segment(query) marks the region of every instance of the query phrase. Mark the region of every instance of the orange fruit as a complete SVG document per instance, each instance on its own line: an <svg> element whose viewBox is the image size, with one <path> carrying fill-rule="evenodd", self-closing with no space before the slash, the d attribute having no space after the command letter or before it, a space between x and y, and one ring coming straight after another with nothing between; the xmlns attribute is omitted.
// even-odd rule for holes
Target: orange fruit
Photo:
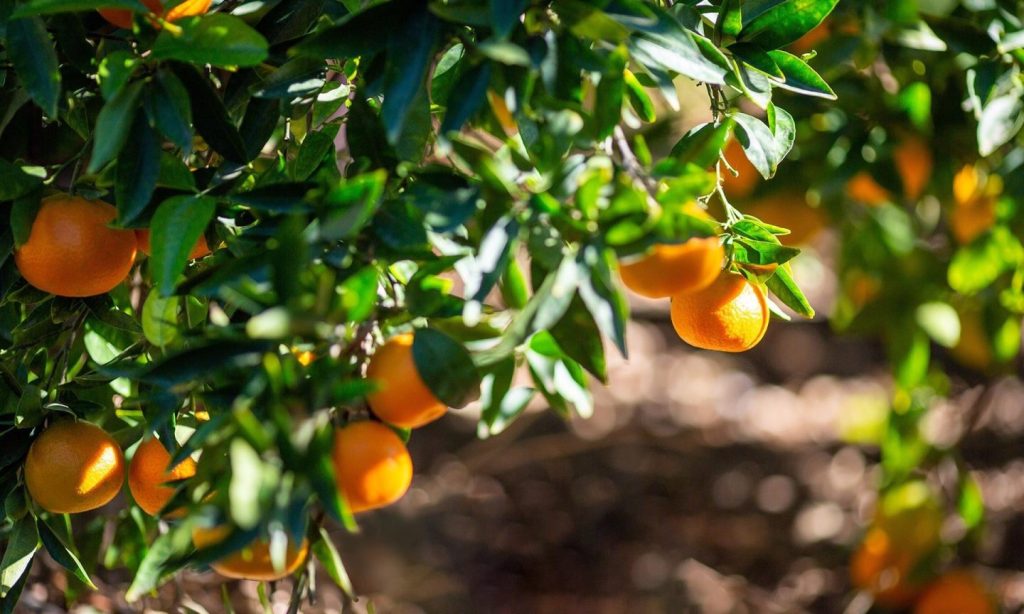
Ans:
<svg viewBox="0 0 1024 614"><path fill-rule="evenodd" d="M292 574L300 568L307 558L310 543L304 538L297 548L289 540L283 569L275 569L271 556L269 541L256 539L243 549L210 564L211 568L222 576L234 579L244 579L269 582L279 580ZM224 526L209 528L195 527L192 532L193 542L197 549L207 548L215 545L230 536L231 528Z"/></svg>
<svg viewBox="0 0 1024 614"><path fill-rule="evenodd" d="M965 570L956 570L944 574L927 587L913 608L914 614L995 614L996 610L991 597L982 583L975 575Z"/></svg>
<svg viewBox="0 0 1024 614"><path fill-rule="evenodd" d="M885 531L876 527L869 530L861 544L851 557L850 570L850 577L854 586L871 594L876 604L888 608L898 608L909 604L919 592L919 588L908 582L908 575L914 563L913 557L909 553L900 551L896 548Z"/></svg>
<svg viewBox="0 0 1024 614"><path fill-rule="evenodd" d="M827 223L825 216L821 209L808 205L805 195L794 192L783 192L774 194L755 200L749 205L743 208L744 212L770 224L790 229L790 234L778 236L781 243L788 246L805 245L815 238Z"/></svg>
<svg viewBox="0 0 1024 614"><path fill-rule="evenodd" d="M169 22L188 17L205 14L212 4L212 0L186 0L175 6L165 14L161 0L143 0L143 4L153 13L162 17ZM121 28L131 28L132 22L132 11L123 9L98 9L99 13L109 22Z"/></svg>
<svg viewBox="0 0 1024 614"><path fill-rule="evenodd" d="M933 157L930 148L920 137L912 135L903 139L893 152L894 164L902 181L905 196L914 202L921 196L931 177L933 168Z"/></svg>
<svg viewBox="0 0 1024 614"><path fill-rule="evenodd" d="M962 245L971 243L995 224L997 217L996 204L1003 190L1003 181L999 175L985 175L974 165L966 165L954 175L953 186L954 207L949 216L949 226L955 240Z"/></svg>
<svg viewBox="0 0 1024 614"><path fill-rule="evenodd" d="M758 344L767 330L769 319L769 311L763 290L736 273L723 272L710 286L698 292L673 296L671 304L671 321L677 333L684 342L699 348L728 352L740 352L748 350Z"/></svg>
<svg viewBox="0 0 1024 614"><path fill-rule="evenodd" d="M15 261L18 269L29 284L45 292L66 297L88 297L107 293L127 278L135 259L136 241L133 231L110 228L108 224L116 217L115 207L101 201L92 201L64 194L58 194L44 199L32 226L28 240L15 251Z"/></svg>
<svg viewBox="0 0 1024 614"><path fill-rule="evenodd" d="M100 428L90 423L71 420L61 420L50 425L33 443L29 450L24 467L25 482L31 496L43 509L55 513L78 513L102 507L115 497L123 484L125 471L122 451L114 439Z"/></svg>
<svg viewBox="0 0 1024 614"><path fill-rule="evenodd" d="M865 171L861 171L856 174L847 182L845 190L848 197L869 206L879 206L891 201L892 197L889 191L876 182L872 176Z"/></svg>
<svg viewBox="0 0 1024 614"><path fill-rule="evenodd" d="M174 467L170 467L171 456L160 441L154 438L150 438L143 441L136 450L129 465L128 476L128 485L133 497L138 505L150 515L155 516L165 507L175 493L175 486L167 484L189 478L196 474L196 464L193 459L187 458Z"/></svg>
<svg viewBox="0 0 1024 614"><path fill-rule="evenodd" d="M376 351L370 359L367 369L367 377L377 383L378 389L368 395L367 400L374 414L384 421L402 428L417 428L438 419L446 414L447 406L435 397L423 381L415 364L412 352L414 334L408 333L392 337Z"/></svg>
<svg viewBox="0 0 1024 614"><path fill-rule="evenodd" d="M336 430L332 453L332 459L338 487L353 512L360 512L390 505L402 497L411 483L413 472L412 462L405 445L395 432L379 422L363 421L350 424Z"/></svg>
<svg viewBox="0 0 1024 614"><path fill-rule="evenodd" d="M204 235L201 234L195 245L188 256L189 260L193 260L205 257L211 253L208 244ZM137 229L135 231L138 244L138 249L148 256L152 255L150 245L151 233L150 229Z"/></svg>
<svg viewBox="0 0 1024 614"><path fill-rule="evenodd" d="M637 294L650 298L665 298L676 294L697 291L710 285L720 273L725 259L725 251L718 237L693 237L680 244L656 244L652 251L638 260L620 264L620 276L625 286ZM686 206L686 210L697 217L711 218L694 204Z"/></svg>
<svg viewBox="0 0 1024 614"><path fill-rule="evenodd" d="M760 174L746 156L740 142L735 139L731 139L724 148L723 153L724 158L730 167L739 174L734 175L728 168L721 168L721 182L723 190L730 199L742 199L752 194L760 182Z"/></svg>

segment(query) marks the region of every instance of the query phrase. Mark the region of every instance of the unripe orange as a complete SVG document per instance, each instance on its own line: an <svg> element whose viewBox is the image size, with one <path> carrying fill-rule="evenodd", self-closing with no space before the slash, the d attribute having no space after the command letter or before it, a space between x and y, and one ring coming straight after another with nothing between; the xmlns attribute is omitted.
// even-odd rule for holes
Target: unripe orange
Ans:
<svg viewBox="0 0 1024 614"><path fill-rule="evenodd" d="M212 4L212 0L185 0L164 14L162 0L143 0L143 4L153 13L161 16L168 21L174 21L182 18L205 14ZM109 22L121 28L130 28L132 23L132 11L123 9L98 9L99 13Z"/></svg>
<svg viewBox="0 0 1024 614"><path fill-rule="evenodd" d="M440 418L446 414L447 406L436 398L421 378L413 357L412 348L414 336L408 333L392 337L376 351L370 359L367 369L367 377L377 383L378 389L368 395L367 400L374 414L385 422L404 428L417 428Z"/></svg>
<svg viewBox="0 0 1024 614"><path fill-rule="evenodd" d="M175 493L175 487L167 484L192 477L196 472L196 464L193 459L187 458L173 468L169 467L172 458L161 442L153 438L148 438L139 445L129 465L128 484L133 497L138 505L149 514L155 516L165 507Z"/></svg>
<svg viewBox="0 0 1024 614"><path fill-rule="evenodd" d="M402 497L410 486L413 474L412 462L405 445L394 431L379 422L364 421L350 424L335 431L332 458L338 487L353 512L360 512L390 505Z"/></svg>
<svg viewBox="0 0 1024 614"><path fill-rule="evenodd" d="M108 224L116 217L116 209L107 203L61 194L44 198L32 226L28 240L15 251L15 263L24 278L33 286L46 292L65 297L88 297L107 293L127 278L135 259L137 244L133 231L110 228Z"/></svg>
<svg viewBox="0 0 1024 614"><path fill-rule="evenodd" d="M266 540L257 539L241 550L210 564L211 568L222 576L229 578L270 582L279 580L292 574L300 568L307 558L309 547L309 541L305 537L297 548L289 541L283 569L275 569L271 558L270 545ZM193 544L199 549L214 546L230 536L230 528L223 526L209 528L194 528L192 532Z"/></svg>
<svg viewBox="0 0 1024 614"><path fill-rule="evenodd" d="M124 481L124 459L121 449L111 436L95 425L85 422L70 420L62 420L54 423L41 434L30 447L24 467L24 477L28 491L39 506L52 513L78 513L102 507L116 496Z"/></svg>
<svg viewBox="0 0 1024 614"><path fill-rule="evenodd" d="M729 352L740 352L748 350L758 344L767 330L769 319L769 311L763 290L758 286L750 283L741 275L724 271L710 286L698 292L673 296L671 307L671 321L680 338L691 345L705 349Z"/></svg>

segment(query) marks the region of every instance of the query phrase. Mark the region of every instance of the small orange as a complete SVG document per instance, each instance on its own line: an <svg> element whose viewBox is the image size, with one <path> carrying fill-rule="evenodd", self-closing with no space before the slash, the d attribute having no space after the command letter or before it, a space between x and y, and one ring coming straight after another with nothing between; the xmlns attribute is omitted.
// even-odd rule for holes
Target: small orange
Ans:
<svg viewBox="0 0 1024 614"><path fill-rule="evenodd" d="M885 530L875 527L869 530L860 546L851 557L850 570L850 577L854 586L871 594L876 604L888 608L898 608L909 604L919 592L919 587L913 585L908 582L908 576L915 560L906 552L902 552L895 548Z"/></svg>
<svg viewBox="0 0 1024 614"><path fill-rule="evenodd" d="M360 512L390 505L402 497L411 484L413 469L411 458L402 440L389 427L377 422L363 421L353 423L336 430L332 453L332 458L338 487L353 512Z"/></svg>
<svg viewBox="0 0 1024 614"><path fill-rule="evenodd" d="M155 516L165 507L175 493L175 486L167 484L189 478L196 474L196 464L193 459L187 458L173 468L169 467L171 460L171 456L160 441L152 437L142 442L136 450L129 465L128 480L129 488L137 504L150 515Z"/></svg>
<svg viewBox="0 0 1024 614"><path fill-rule="evenodd" d="M169 21L173 21L187 17L205 14L212 4L212 0L185 0L164 14L162 0L143 0L143 4L151 11ZM109 22L121 28L131 28L132 22L132 11L123 9L98 9L99 13Z"/></svg>
<svg viewBox="0 0 1024 614"><path fill-rule="evenodd" d="M241 550L210 564L211 568L224 577L235 579L243 579L268 582L280 580L296 572L306 560L309 548L309 542L305 537L297 548L289 541L283 569L275 569L271 556L269 543L265 540L257 539ZM199 549L213 546L230 536L231 528L224 526L209 528L195 527L192 532L193 544Z"/></svg>
<svg viewBox="0 0 1024 614"><path fill-rule="evenodd" d="M657 244L650 253L635 261L620 264L620 275L625 286L635 293L650 298L665 298L676 294L697 291L710 285L720 273L725 259L725 251L718 237L693 237L680 244ZM702 209L691 203L684 208L694 216L712 219Z"/></svg>
<svg viewBox="0 0 1024 614"><path fill-rule="evenodd" d="M953 186L954 205L949 217L949 226L955 240L962 245L968 244L987 231L997 222L997 201L1003 190L1003 181L999 175L985 175L972 165L966 165L954 175Z"/></svg>
<svg viewBox="0 0 1024 614"><path fill-rule="evenodd" d="M731 139L724 148L723 155L727 163L737 174L723 167L721 171L721 182L723 190L730 199L742 199L751 195L760 182L760 174L746 156L741 143L735 139Z"/></svg>
<svg viewBox="0 0 1024 614"><path fill-rule="evenodd" d="M956 570L944 574L927 587L913 608L914 614L995 614L996 609L986 588L975 575L966 570Z"/></svg>
<svg viewBox="0 0 1024 614"><path fill-rule="evenodd" d="M698 292L673 296L671 306L671 321L677 333L683 341L700 348L728 352L740 352L748 350L758 344L767 330L769 319L769 312L764 292L759 286L749 283L742 275L724 271L710 286Z"/></svg>
<svg viewBox="0 0 1024 614"><path fill-rule="evenodd" d="M31 496L43 509L55 513L78 513L102 507L115 497L123 484L125 471L122 451L111 436L95 425L83 421L61 420L50 425L33 443L29 450L24 467L25 482Z"/></svg>
<svg viewBox="0 0 1024 614"><path fill-rule="evenodd" d="M201 234L195 245L188 256L189 260L193 260L205 257L211 253L208 244L204 235ZM139 250L148 256L152 255L150 245L151 233L150 229L139 229L135 231Z"/></svg>
<svg viewBox="0 0 1024 614"><path fill-rule="evenodd" d="M892 196L890 192L879 184L875 180L870 174L865 171L860 171L851 178L846 185L845 189L847 196L854 200L869 206L879 206L892 200Z"/></svg>
<svg viewBox="0 0 1024 614"><path fill-rule="evenodd" d="M916 201L921 196L931 177L933 168L933 158L931 150L921 137L913 135L903 139L893 151L893 160L898 173L902 181L905 196L912 201Z"/></svg>
<svg viewBox="0 0 1024 614"><path fill-rule="evenodd" d="M28 240L15 251L15 261L18 269L29 284L43 291L66 297L88 297L107 293L127 278L135 259L137 243L133 231L110 228L108 224L116 217L116 208L104 202L88 200L64 194L58 194L44 199L32 226Z"/></svg>
<svg viewBox="0 0 1024 614"><path fill-rule="evenodd" d="M370 359L367 369L367 377L377 383L379 389L368 395L367 400L374 414L384 421L402 428L418 428L440 418L446 414L447 406L435 397L423 381L415 364L412 352L414 335L408 333L395 336L379 347Z"/></svg>

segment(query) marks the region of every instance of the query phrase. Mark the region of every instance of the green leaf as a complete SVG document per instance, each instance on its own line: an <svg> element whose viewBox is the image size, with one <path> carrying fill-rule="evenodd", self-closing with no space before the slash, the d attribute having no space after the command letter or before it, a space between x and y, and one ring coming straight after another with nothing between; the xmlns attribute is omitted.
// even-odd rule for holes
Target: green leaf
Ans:
<svg viewBox="0 0 1024 614"><path fill-rule="evenodd" d="M115 181L115 195L118 214L117 223L122 226L131 226L137 223L150 204L160 173L161 143L147 122L144 114L137 113L129 136L117 158Z"/></svg>
<svg viewBox="0 0 1024 614"><path fill-rule="evenodd" d="M96 74L100 87L100 92L105 100L109 100L115 95L130 81L135 69L140 65L140 58L131 52L124 50L116 50L102 58Z"/></svg>
<svg viewBox="0 0 1024 614"><path fill-rule="evenodd" d="M636 77L629 69L624 70L624 83L626 87L626 93L631 107L640 119L645 122L652 122L656 121L656 114L653 102L643 86Z"/></svg>
<svg viewBox="0 0 1024 614"><path fill-rule="evenodd" d="M238 162L247 162L249 158L245 145L222 100L208 79L194 67L188 64L172 63L171 68L188 92L196 130L213 149L229 161Z"/></svg>
<svg viewBox="0 0 1024 614"><path fill-rule="evenodd" d="M795 41L819 25L831 12L839 0L783 0L775 3L762 3L762 11L743 15L744 25L737 38L742 41L754 42L769 50L783 47Z"/></svg>
<svg viewBox="0 0 1024 614"><path fill-rule="evenodd" d="M957 502L957 512L963 520L965 526L969 531L981 526L984 520L985 512L985 506L980 486L970 473L962 471L959 487L959 496Z"/></svg>
<svg viewBox="0 0 1024 614"><path fill-rule="evenodd" d="M355 599L355 592L343 562L325 527L318 527L318 537L312 546L313 553L320 562L322 567L332 581L351 599Z"/></svg>
<svg viewBox="0 0 1024 614"><path fill-rule="evenodd" d="M42 519L38 519L37 526L40 538L49 555L59 564L71 573L88 587L92 589L96 588L82 564L75 554Z"/></svg>
<svg viewBox="0 0 1024 614"><path fill-rule="evenodd" d="M769 179L773 176L779 164L789 152L795 139L795 124L792 117L782 109L772 106L769 110L774 112L776 120L774 130L752 116L742 113L735 113L730 116L737 124L735 133L748 159L765 179Z"/></svg>
<svg viewBox="0 0 1024 614"><path fill-rule="evenodd" d="M183 567L186 561L184 556L192 547L189 523L182 523L172 526L170 530L158 536L149 547L126 593L125 598L128 602L134 602L155 589L165 580L173 577L174 572Z"/></svg>
<svg viewBox="0 0 1024 614"><path fill-rule="evenodd" d="M216 209L216 200L207 196L191 196L183 195L169 198L160 204L153 216L151 223L151 264L150 269L157 289L164 296L171 295L192 249L211 221Z"/></svg>
<svg viewBox="0 0 1024 614"><path fill-rule="evenodd" d="M720 123L709 122L696 126L688 131L676 144L671 151L670 155L681 163L691 163L703 168L709 168L716 164L733 127L733 120L727 119Z"/></svg>
<svg viewBox="0 0 1024 614"><path fill-rule="evenodd" d="M768 289L787 306L795 312L804 317L812 319L816 313L804 294L790 274L784 267L779 267L767 282Z"/></svg>
<svg viewBox="0 0 1024 614"><path fill-rule="evenodd" d="M268 44L265 38L239 18L220 12L181 20L175 23L180 29L165 28L161 31L152 47L152 56L157 59L182 61L200 65L205 64L221 67L242 67L258 65L268 57Z"/></svg>
<svg viewBox="0 0 1024 614"><path fill-rule="evenodd" d="M729 51L737 58L747 64L771 77L775 77L779 79L784 79L784 74L771 54L756 44L739 42L734 44L729 47Z"/></svg>
<svg viewBox="0 0 1024 614"><path fill-rule="evenodd" d="M606 67L596 88L594 104L594 112L595 138L600 141L609 137L622 120L622 107L625 96L625 81L624 72L628 56L625 47L618 47L608 57Z"/></svg>
<svg viewBox="0 0 1024 614"><path fill-rule="evenodd" d="M5 44L8 57L14 66L19 78L31 97L49 118L57 120L61 86L58 57L55 46L46 30L46 24L38 17L23 18L7 22L7 31Z"/></svg>
<svg viewBox="0 0 1024 614"><path fill-rule="evenodd" d="M1007 143L1016 136L1024 125L1024 105L1019 92L1015 91L994 99L985 106L981 113L977 130L978 145L980 155L987 156L995 152L998 148Z"/></svg>
<svg viewBox="0 0 1024 614"><path fill-rule="evenodd" d="M568 310L555 326L550 329L551 334L565 353L602 382L607 380L606 363L603 340L597 326L582 300L577 296L572 302Z"/></svg>
<svg viewBox="0 0 1024 614"><path fill-rule="evenodd" d="M805 62L801 58L781 50L774 50L767 53L779 68L784 79L776 85L780 87L803 94L832 100L836 100L836 95L826 82Z"/></svg>
<svg viewBox="0 0 1024 614"><path fill-rule="evenodd" d="M147 112L154 127L169 140L182 149L185 154L190 153L193 145L192 116L189 93L181 81L170 70L162 69L157 72L154 87L147 89Z"/></svg>
<svg viewBox="0 0 1024 614"><path fill-rule="evenodd" d="M26 514L13 524L7 536L7 542L0 565L0 598L6 598L21 578L27 573L35 554L39 547L39 538L35 518L30 514Z"/></svg>
<svg viewBox="0 0 1024 614"><path fill-rule="evenodd" d="M961 327L959 316L955 308L947 303L936 301L922 304L915 309L915 319L917 323L928 335L933 340L939 345L949 348L954 347L960 339Z"/></svg>
<svg viewBox="0 0 1024 614"><path fill-rule="evenodd" d="M628 355L625 340L625 330L629 315L628 304L615 278L615 256L611 250L590 245L583 248L577 261L581 271L579 282L579 294L601 332L617 346L624 358Z"/></svg>
<svg viewBox="0 0 1024 614"><path fill-rule="evenodd" d="M259 521L260 517L259 497L263 479L263 463L257 451L243 438L238 438L231 441L230 450L230 456L231 476L229 488L229 495L231 519L242 529L253 529Z"/></svg>
<svg viewBox="0 0 1024 614"><path fill-rule="evenodd" d="M998 227L971 244L956 250L948 270L948 283L952 289L962 294L971 295L986 289L1003 274L1024 262L1024 247L1018 239L1004 227Z"/></svg>
<svg viewBox="0 0 1024 614"><path fill-rule="evenodd" d="M418 93L425 88L427 75L440 31L440 24L437 18L429 12L424 3L404 19L395 23L388 31L387 48L390 58L401 58L401 62L389 62L384 76L383 90L384 100L381 110L381 116L389 142L394 145L401 135L407 118Z"/></svg>
<svg viewBox="0 0 1024 614"><path fill-rule="evenodd" d="M716 25L721 34L732 37L736 37L742 29L742 0L723 0L719 13L718 21Z"/></svg>
<svg viewBox="0 0 1024 614"><path fill-rule="evenodd" d="M100 8L118 8L136 11L147 11L148 9L142 4L141 0L32 0L23 3L13 12L12 18L71 12L81 12L93 10Z"/></svg>
<svg viewBox="0 0 1024 614"><path fill-rule="evenodd" d="M41 186L42 182L40 178L26 173L18 166L6 160L0 159L0 201L7 201L16 199L26 195Z"/></svg>
<svg viewBox="0 0 1024 614"><path fill-rule="evenodd" d="M92 155L87 172L96 173L119 154L128 138L144 87L143 81L136 81L126 86L105 103L98 116L93 134L94 140Z"/></svg>
<svg viewBox="0 0 1024 614"><path fill-rule="evenodd" d="M147 341L160 348L166 347L175 341L178 337L178 313L181 302L180 297L175 296L164 298L157 292L150 292L144 303L142 311L142 330Z"/></svg>
<svg viewBox="0 0 1024 614"><path fill-rule="evenodd" d="M427 328L416 331L412 348L414 361L421 378L436 397L450 407L460 408L479 397L480 391L480 376L468 351L458 342L436 329Z"/></svg>
<svg viewBox="0 0 1024 614"><path fill-rule="evenodd" d="M465 71L455 84L452 91L459 93L449 98L447 108L440 132L443 135L460 129L480 108L486 99L487 88L491 78L491 62L484 62Z"/></svg>

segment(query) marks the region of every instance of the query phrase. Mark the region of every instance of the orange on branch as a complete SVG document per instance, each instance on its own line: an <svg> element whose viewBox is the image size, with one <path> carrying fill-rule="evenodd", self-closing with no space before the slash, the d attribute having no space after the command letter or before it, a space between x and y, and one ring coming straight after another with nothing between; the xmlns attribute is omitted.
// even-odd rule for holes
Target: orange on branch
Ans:
<svg viewBox="0 0 1024 614"><path fill-rule="evenodd" d="M224 577L269 582L279 580L296 572L302 565L308 556L309 544L308 540L304 538L297 548L289 539L283 568L277 570L274 566L268 540L257 539L241 550L210 564L211 568ZM211 547L221 542L230 535L231 529L225 526L209 528L195 527L192 532L193 544L199 549Z"/></svg>
<svg viewBox="0 0 1024 614"><path fill-rule="evenodd" d="M402 497L410 486L413 474L412 460L401 438L387 426L377 422L364 421L350 424L336 430L332 453L332 459L338 487L353 512L360 512L390 505Z"/></svg>
<svg viewBox="0 0 1024 614"><path fill-rule="evenodd" d="M125 471L122 451L111 436L93 424L71 420L62 420L54 423L41 434L30 447L24 467L24 477L29 493L40 507L54 513L78 513L102 507L115 497L123 484Z"/></svg>
<svg viewBox="0 0 1024 614"><path fill-rule="evenodd" d="M851 557L850 568L850 578L855 587L871 594L878 605L888 608L898 608L909 604L919 592L920 588L909 583L908 576L915 560L911 555L895 548L888 534L882 529L876 527L869 530L861 544Z"/></svg>
<svg viewBox="0 0 1024 614"><path fill-rule="evenodd" d="M984 175L974 165L966 165L954 176L953 185L954 206L949 216L949 226L955 240L962 245L967 245L989 230L997 220L997 201L1003 190L1003 180L997 175Z"/></svg>
<svg viewBox="0 0 1024 614"><path fill-rule="evenodd" d="M170 466L171 456L160 441L154 438L148 438L139 445L129 465L128 478L129 489L137 504L150 515L156 516L167 504L175 493L175 486L167 483L175 482L192 477L196 472L196 462L188 457L172 468ZM181 514L179 510L168 515Z"/></svg>
<svg viewBox="0 0 1024 614"><path fill-rule="evenodd" d="M138 244L138 249L148 256L151 256L151 233L150 229L139 229L135 231ZM205 257L211 253L205 235L201 235L188 256L189 260L193 260Z"/></svg>
<svg viewBox="0 0 1024 614"><path fill-rule="evenodd" d="M905 196L912 201L916 201L923 193L932 175L934 161L932 153L926 142L916 135L905 137L893 151L893 159L897 172L901 178Z"/></svg>
<svg viewBox="0 0 1024 614"><path fill-rule="evenodd" d="M748 350L758 344L766 332L769 321L769 312L764 291L758 286L750 283L742 275L724 271L710 286L698 292L673 296L671 306L671 321L677 333L684 342L699 348L728 352L740 352Z"/></svg>
<svg viewBox="0 0 1024 614"><path fill-rule="evenodd" d="M143 4L154 14L168 21L175 21L182 18L205 14L212 4L212 0L185 0L165 13L161 0L143 0ZM123 9L98 9L99 13L109 22L121 28L131 28L132 22L132 11Z"/></svg>
<svg viewBox="0 0 1024 614"><path fill-rule="evenodd" d="M107 293L127 278L135 259L137 242L133 231L110 228L108 224L116 217L116 208L104 202L88 200L64 194L44 198L32 226L28 240L15 251L15 261L18 269L27 282L40 290L64 297L88 297Z"/></svg>
<svg viewBox="0 0 1024 614"><path fill-rule="evenodd" d="M384 421L402 428L418 428L440 418L446 414L447 406L435 397L421 377L415 363L412 351L414 334L408 333L395 336L379 347L370 359L367 369L367 377L377 383L378 389L368 395L367 400L374 414Z"/></svg>
<svg viewBox="0 0 1024 614"><path fill-rule="evenodd" d="M651 252L637 260L620 264L620 276L625 286L635 293L650 298L665 298L681 293L693 292L707 287L719 276L725 259L725 251L718 237L693 237L680 244L656 244ZM686 210L699 217L711 219L703 210L694 205L689 205Z"/></svg>
<svg viewBox="0 0 1024 614"><path fill-rule="evenodd" d="M992 598L983 584L975 575L965 570L956 570L944 574L928 586L921 595L913 609L913 614L995 614L996 610Z"/></svg>
<svg viewBox="0 0 1024 614"><path fill-rule="evenodd" d="M879 206L892 200L892 196L890 192L879 184L867 171L860 171L851 178L846 184L845 191L848 197L869 206Z"/></svg>

